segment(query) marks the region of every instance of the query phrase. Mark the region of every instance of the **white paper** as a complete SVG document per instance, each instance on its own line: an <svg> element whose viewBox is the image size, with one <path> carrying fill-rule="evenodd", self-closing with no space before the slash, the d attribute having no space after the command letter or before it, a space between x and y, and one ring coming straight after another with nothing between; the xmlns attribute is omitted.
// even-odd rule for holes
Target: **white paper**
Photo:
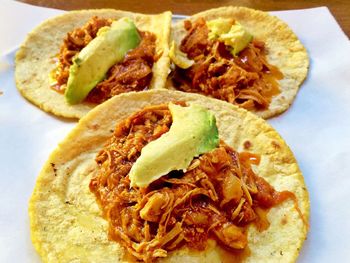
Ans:
<svg viewBox="0 0 350 263"><path fill-rule="evenodd" d="M298 36L309 52L311 63L308 78L302 86L294 103L288 111L276 118L269 120L270 124L280 133L294 152L305 178L311 200L311 226L309 236L300 254L298 262L344 262L350 259L350 206L348 202L350 198L350 46L348 40L326 7L312 9L288 11L270 12L288 23ZM75 124L54 117L42 111L25 100L18 92L15 87L13 72L14 68L13 62L15 51L30 30L45 19L63 11L36 7L16 2L1 1L0 16L0 56L0 91L4 93L0 97L0 222L0 262L40 262L39 258L34 250L30 240L27 206L39 171L51 152Z"/></svg>

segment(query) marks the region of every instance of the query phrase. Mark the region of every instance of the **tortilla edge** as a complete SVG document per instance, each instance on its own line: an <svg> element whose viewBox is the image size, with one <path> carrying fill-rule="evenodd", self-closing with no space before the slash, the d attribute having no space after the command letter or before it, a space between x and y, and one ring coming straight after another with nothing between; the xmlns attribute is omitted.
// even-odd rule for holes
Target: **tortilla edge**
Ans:
<svg viewBox="0 0 350 263"><path fill-rule="evenodd" d="M70 139L75 137L80 130L90 123L97 117L98 117L101 109L108 109L111 105L115 105L114 100L122 100L126 97L127 99L136 96L136 101L139 99L143 100L143 97L146 92L147 98L154 96L162 96L161 92L166 96L168 91L164 90L160 91L153 90L155 91L149 91L142 93L137 92L122 94L116 99L111 100L107 102L102 106L94 109L85 117L81 120L77 126L73 128L67 136L51 154L49 158L46 162L38 177L34 190L29 203L29 211L31 234L31 238L35 248L44 260L45 251L40 243L39 239L34 232L37 228L35 221L35 202L39 200L38 189L43 186L43 180L53 173L47 174L47 169L50 169L51 162L55 162L56 155L60 152L61 145L70 144ZM291 156L294 162L296 163L295 157L286 143L274 129L268 124L251 113L228 103L207 98L203 100L210 100L215 104L222 107L228 107L239 112L248 117L248 122L251 117L256 120L259 119L259 123L261 123L268 128L267 132L271 132L275 139L279 141L284 148ZM303 214L306 220L309 221L310 203L307 190L305 190L305 200L298 200L300 205L305 204ZM185 97L191 100L202 99L200 95L192 94L188 94ZM305 185L304 179L299 168L298 179L300 183ZM305 235L299 240L302 246L307 234L307 228L304 233ZM183 97L180 91L173 91L179 96ZM120 120L117 120L118 123Z"/></svg>

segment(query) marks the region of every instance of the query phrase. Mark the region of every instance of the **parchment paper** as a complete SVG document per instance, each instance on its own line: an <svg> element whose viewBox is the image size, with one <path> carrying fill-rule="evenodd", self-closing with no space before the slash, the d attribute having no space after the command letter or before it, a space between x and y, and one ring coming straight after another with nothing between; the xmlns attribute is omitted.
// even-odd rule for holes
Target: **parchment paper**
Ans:
<svg viewBox="0 0 350 263"><path fill-rule="evenodd" d="M350 49L349 40L344 34L327 8L321 7L312 9L288 11L270 12L289 24L307 48L311 59L311 65L308 77L291 108L286 113L268 121L282 135L295 154L305 178L311 200L311 226L308 238L300 254L298 262L345 262L350 259L350 202ZM54 117L42 111L25 100L15 88L14 77L14 54L27 33L43 20L63 12L56 10L36 7L12 1L1 1L0 16L0 94L0 131L0 262L41 262L30 242L27 207L38 173L51 152L75 124Z"/></svg>

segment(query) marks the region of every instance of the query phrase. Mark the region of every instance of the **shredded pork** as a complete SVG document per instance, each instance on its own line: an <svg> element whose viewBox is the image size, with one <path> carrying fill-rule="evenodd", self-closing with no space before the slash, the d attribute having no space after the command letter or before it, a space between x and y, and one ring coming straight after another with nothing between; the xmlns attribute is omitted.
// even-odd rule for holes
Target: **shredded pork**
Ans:
<svg viewBox="0 0 350 263"><path fill-rule="evenodd" d="M203 94L238 105L249 110L267 109L271 101L272 97L280 93L278 80L284 77L277 67L269 64L266 59L266 51L264 43L255 39L243 50L235 57L230 53L225 44L216 40L212 41L208 39L209 30L204 19L200 18L192 24L190 21L185 21L185 27L187 34L181 43L180 48L182 52L186 53L189 58L195 61L194 65L187 70L176 68L172 79L176 88L183 91Z"/></svg>
<svg viewBox="0 0 350 263"><path fill-rule="evenodd" d="M140 91L148 89L150 83L153 75L152 72L152 68L154 63L157 59L155 55L156 51L156 36L149 32L141 32L142 40L138 47L128 52L123 61L111 67L107 74L106 79L98 84L90 93L87 99L89 102L100 103L116 95L127 92L134 91Z"/></svg>
<svg viewBox="0 0 350 263"><path fill-rule="evenodd" d="M68 80L69 74L69 69L73 62L73 57L76 55L95 38L99 29L105 26L110 26L113 20L109 19L99 18L94 16L84 25L82 27L74 29L73 31L67 33L66 37L65 37L61 46L60 51L58 57L58 63L57 67L54 72L53 77L57 83L51 87L60 92L64 92Z"/></svg>
<svg viewBox="0 0 350 263"><path fill-rule="evenodd" d="M154 63L157 59L156 50L156 37L152 32L140 32L142 39L138 47L129 51L121 63L117 63L109 69L104 80L99 83L89 94L85 101L95 103L100 103L114 96L125 92L146 90L149 87L152 76L152 68ZM69 69L73 62L73 58L86 46L95 38L99 29L105 26L110 26L114 20L101 18L94 16L85 25L70 32L65 37L58 56L57 68L52 72L52 76L56 83L51 87L62 94L65 90L69 75Z"/></svg>
<svg viewBox="0 0 350 263"><path fill-rule="evenodd" d="M251 166L259 164L260 157L256 155L246 152L239 153L221 141L219 147L208 153L202 155L192 161L186 172L174 171L169 173L145 188L131 187L128 174L133 164L141 154L141 149L148 143L158 138L169 130L172 123L172 118L167 105L150 106L132 115L117 126L112 137L96 157L99 168L98 172L90 183L90 190L94 193L106 219L109 223L109 235L111 239L121 243L132 256L145 262L153 262L156 258L166 257L169 251L185 246L198 250L205 250L208 238L215 239L225 249L233 251L240 251L246 248L248 243L246 229L249 224L253 223L261 230L266 229L269 225L265 215L267 209L289 198L294 198L293 194L289 192L277 192L265 180L254 173Z"/></svg>

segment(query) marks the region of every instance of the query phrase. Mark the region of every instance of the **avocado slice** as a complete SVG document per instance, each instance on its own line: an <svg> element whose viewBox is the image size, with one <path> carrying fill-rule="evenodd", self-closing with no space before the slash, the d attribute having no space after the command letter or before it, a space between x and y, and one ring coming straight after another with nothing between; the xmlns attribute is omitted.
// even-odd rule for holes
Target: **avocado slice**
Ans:
<svg viewBox="0 0 350 263"><path fill-rule="evenodd" d="M219 40L224 42L225 44L226 45L231 47L231 53L234 57L235 56L241 51L246 48L249 43L253 40L253 36L240 24L237 22L231 27L230 31L225 34L222 34L219 38Z"/></svg>
<svg viewBox="0 0 350 263"><path fill-rule="evenodd" d="M117 63L122 61L128 51L138 46L141 40L141 36L139 34L135 25L131 19L127 18L122 18L112 23L111 27L105 27L100 29L96 38L93 39L87 46L83 48L77 56L73 59L73 63L69 71L69 76L65 93L65 97L68 104L76 104L82 102L88 94L105 76L110 67Z"/></svg>
<svg viewBox="0 0 350 263"><path fill-rule="evenodd" d="M231 19L225 19L220 18L209 21L207 24L209 29L209 39L217 39L222 42L227 46L228 46L230 50L232 55L235 56L241 51L253 40L253 36L238 22Z"/></svg>
<svg viewBox="0 0 350 263"><path fill-rule="evenodd" d="M131 182L131 186L145 187L162 176L174 170L185 170L189 165L193 159L201 154L208 152L217 147L219 143L218 131L215 117L210 111L200 106L192 104L188 107L183 107L170 103L169 108L172 115L173 121L169 131L156 140L149 143L142 149L141 154L130 170L129 177Z"/></svg>

